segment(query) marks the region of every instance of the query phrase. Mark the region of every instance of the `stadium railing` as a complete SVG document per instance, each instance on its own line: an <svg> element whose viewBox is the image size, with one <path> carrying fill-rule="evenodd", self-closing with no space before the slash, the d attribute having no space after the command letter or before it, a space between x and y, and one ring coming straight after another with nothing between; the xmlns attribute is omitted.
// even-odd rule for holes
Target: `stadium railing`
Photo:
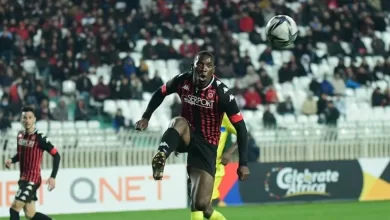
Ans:
<svg viewBox="0 0 390 220"><path fill-rule="evenodd" d="M390 137L387 132L389 128L387 123L377 124L360 124L360 126L356 124L348 124L348 127L333 128L319 126L315 127L306 127L269 129L258 129L251 132L260 150L260 162L306 161L331 160L340 160L375 157L390 157ZM116 133L111 129L75 129L50 132L48 136L52 143L58 147L62 157L62 168L87 168L96 167L127 166L148 165L160 141L162 131L146 131L142 132L127 130ZM0 143L3 149L0 153L0 162L4 164L5 160L12 157L16 152L16 133L11 130L2 134L0 138ZM173 156L168 160L168 164L185 163L186 156L182 154L177 157ZM50 168L52 163L50 156L45 154L42 165L43 168Z"/></svg>

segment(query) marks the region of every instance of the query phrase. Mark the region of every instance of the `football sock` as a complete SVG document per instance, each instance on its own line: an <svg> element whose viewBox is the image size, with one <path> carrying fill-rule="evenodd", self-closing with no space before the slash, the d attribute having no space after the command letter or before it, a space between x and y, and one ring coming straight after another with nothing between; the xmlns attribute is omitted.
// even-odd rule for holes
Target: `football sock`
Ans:
<svg viewBox="0 0 390 220"><path fill-rule="evenodd" d="M163 152L165 153L167 158L168 158L171 153L177 149L180 143L180 135L176 129L172 128L168 128L163 135L159 146L158 150Z"/></svg>
<svg viewBox="0 0 390 220"><path fill-rule="evenodd" d="M219 212L215 210L214 210L212 214L209 219L210 220L226 220L226 218Z"/></svg>
<svg viewBox="0 0 390 220"><path fill-rule="evenodd" d="M52 220L51 218L44 214L37 212L36 212L32 219L33 220Z"/></svg>
<svg viewBox="0 0 390 220"><path fill-rule="evenodd" d="M204 216L202 211L193 211L195 212L191 212L191 220L204 220Z"/></svg>
<svg viewBox="0 0 390 220"><path fill-rule="evenodd" d="M19 212L18 212L12 208L10 208L9 212L10 210L10 220L20 220Z"/></svg>

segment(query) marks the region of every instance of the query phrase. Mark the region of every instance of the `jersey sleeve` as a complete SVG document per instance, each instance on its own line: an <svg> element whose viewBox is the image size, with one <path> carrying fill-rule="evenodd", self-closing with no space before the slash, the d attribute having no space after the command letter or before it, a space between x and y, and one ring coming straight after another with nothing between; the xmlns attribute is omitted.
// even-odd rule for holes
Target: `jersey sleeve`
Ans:
<svg viewBox="0 0 390 220"><path fill-rule="evenodd" d="M56 147L48 140L48 138L41 133L38 133L37 137L39 138L37 139L39 143L38 144L40 148L46 151L53 156L58 152Z"/></svg>
<svg viewBox="0 0 390 220"><path fill-rule="evenodd" d="M239 109L236 101L234 96L231 91L232 90L228 90L226 86L224 89L224 90L220 96L220 104L221 110L225 112L227 114L226 115L232 124L239 123L237 122L243 121L243 118L241 113Z"/></svg>
<svg viewBox="0 0 390 220"><path fill-rule="evenodd" d="M179 84L182 80L184 76L184 73L183 73L174 77L167 82L161 86L161 93L165 96L175 93L177 93L177 89Z"/></svg>
<svg viewBox="0 0 390 220"><path fill-rule="evenodd" d="M230 133L236 135L237 135L236 129L234 127L230 121L226 114L225 113L223 120L223 126L227 129L228 133Z"/></svg>

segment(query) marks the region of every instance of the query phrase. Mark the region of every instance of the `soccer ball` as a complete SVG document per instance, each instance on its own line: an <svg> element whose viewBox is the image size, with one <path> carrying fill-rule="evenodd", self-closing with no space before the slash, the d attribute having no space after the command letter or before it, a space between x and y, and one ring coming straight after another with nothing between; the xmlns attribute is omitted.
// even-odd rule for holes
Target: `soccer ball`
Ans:
<svg viewBox="0 0 390 220"><path fill-rule="evenodd" d="M286 15L278 15L273 17L273 18L269 20L266 26L266 34L267 40L270 44L272 47L281 48L286 48L291 47L294 42L296 38L298 33L298 29L296 24L294 20L290 17Z"/></svg>

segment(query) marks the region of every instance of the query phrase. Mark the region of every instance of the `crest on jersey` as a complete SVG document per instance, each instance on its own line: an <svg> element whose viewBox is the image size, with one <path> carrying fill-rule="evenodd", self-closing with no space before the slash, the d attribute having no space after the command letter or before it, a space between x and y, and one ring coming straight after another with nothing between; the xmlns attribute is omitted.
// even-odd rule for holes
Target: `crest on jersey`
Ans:
<svg viewBox="0 0 390 220"><path fill-rule="evenodd" d="M185 85L181 88L184 90L189 91L189 86L187 85Z"/></svg>
<svg viewBox="0 0 390 220"><path fill-rule="evenodd" d="M214 90L209 90L207 96L208 99L213 99L215 96L216 91Z"/></svg>

